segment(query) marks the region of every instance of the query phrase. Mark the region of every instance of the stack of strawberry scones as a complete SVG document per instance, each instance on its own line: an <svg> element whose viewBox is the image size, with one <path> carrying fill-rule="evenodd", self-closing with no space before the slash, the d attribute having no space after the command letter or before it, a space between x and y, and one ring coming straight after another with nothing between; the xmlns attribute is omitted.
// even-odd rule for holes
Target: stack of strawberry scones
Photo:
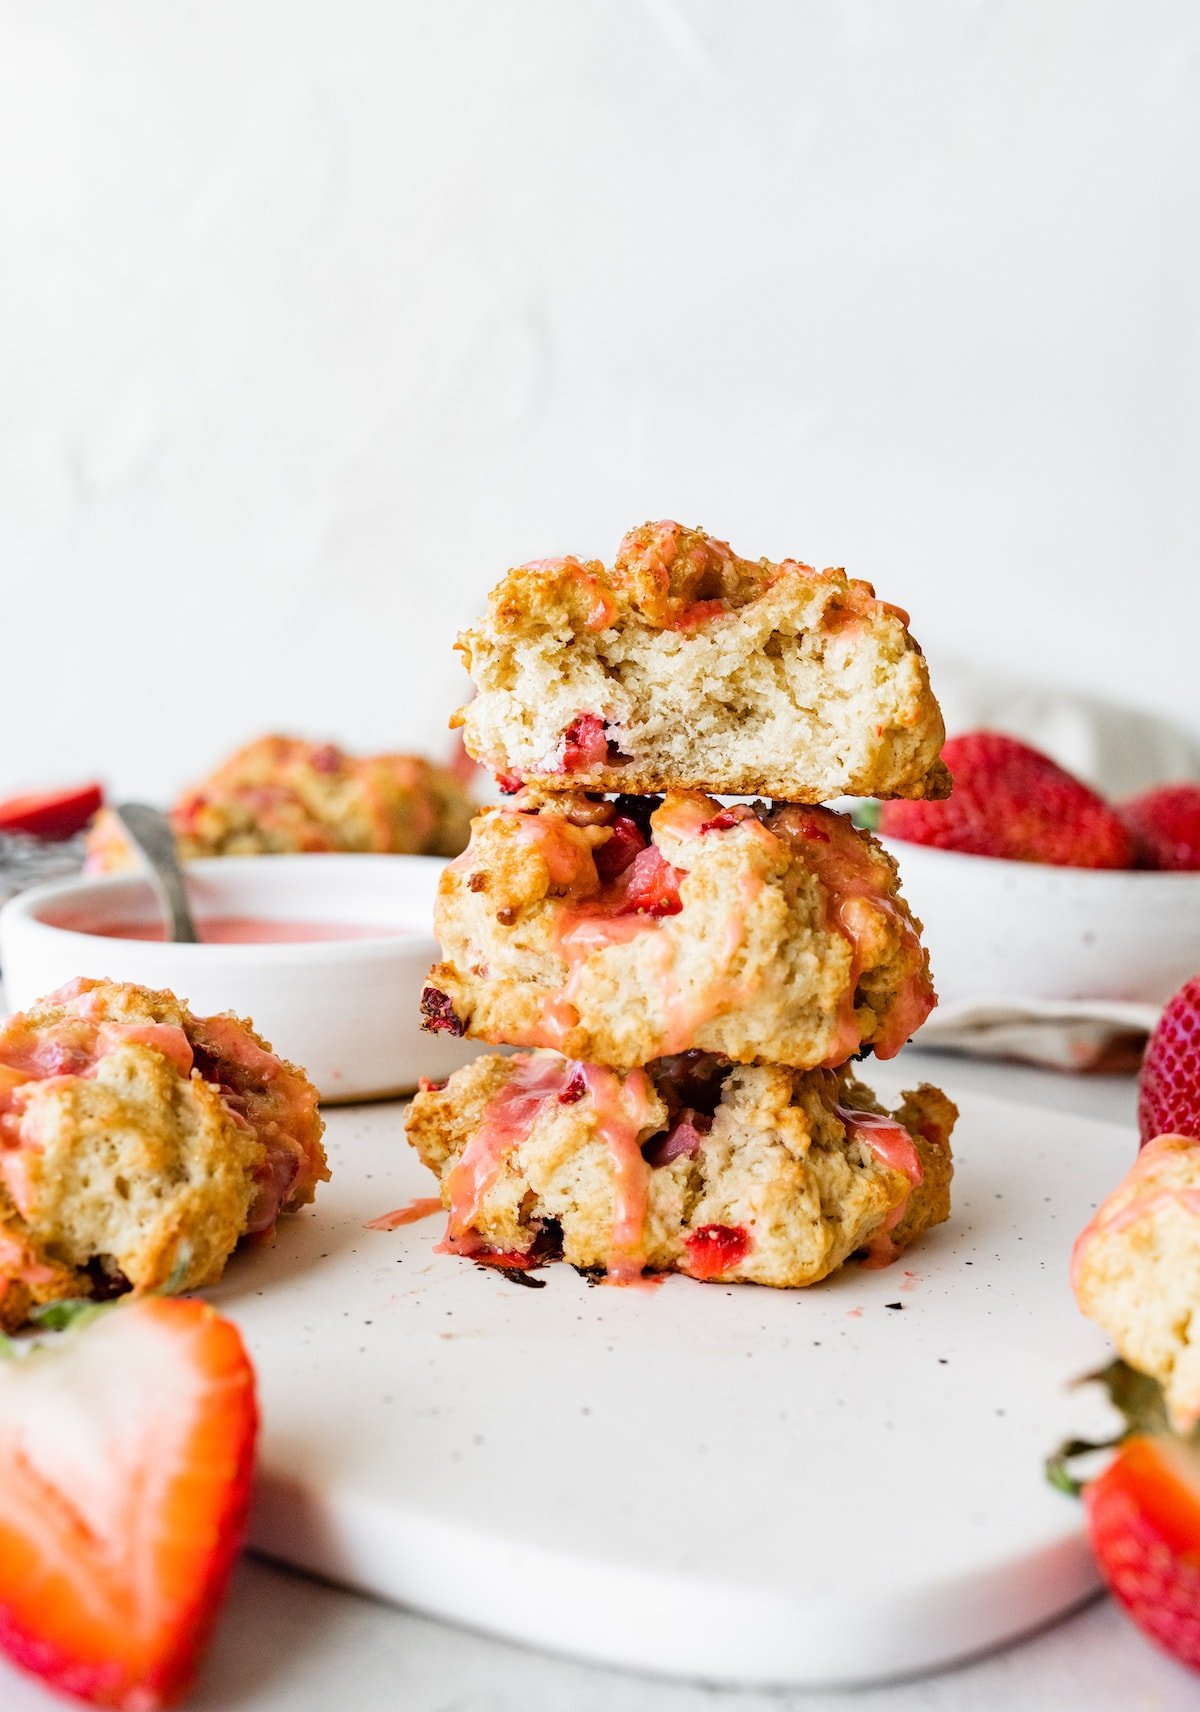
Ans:
<svg viewBox="0 0 1200 1712"><path fill-rule="evenodd" d="M857 1252L882 1265L949 1211L951 1101L924 1085L888 1113L850 1069L864 1055L894 1056L936 1003L918 925L898 891L895 864L870 835L821 803L836 796L929 797L947 793L941 716L905 615L839 571L742 559L705 534L664 522L631 531L613 563L545 560L514 569L492 593L487 620L459 641L479 693L457 716L470 754L493 770L508 801L476 816L468 849L444 871L434 921L443 952L422 997L426 1028L534 1050L482 1056L441 1086L424 1085L409 1111L408 1138L440 1179L451 1252L523 1270L555 1257L623 1284L660 1271L789 1287L817 1282Z"/></svg>

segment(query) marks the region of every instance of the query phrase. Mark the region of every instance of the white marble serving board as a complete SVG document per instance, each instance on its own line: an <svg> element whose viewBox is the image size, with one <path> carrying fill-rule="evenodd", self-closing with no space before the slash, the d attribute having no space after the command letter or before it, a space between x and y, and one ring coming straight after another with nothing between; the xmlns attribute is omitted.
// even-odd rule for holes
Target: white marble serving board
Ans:
<svg viewBox="0 0 1200 1712"><path fill-rule="evenodd" d="M365 1221L432 1188L405 1144L400 1104L343 1109L328 1114L333 1181L270 1250L237 1259L213 1299L243 1327L258 1367L264 1418L262 1469L251 1542L271 1556L463 1624L581 1657L674 1675L749 1683L847 1683L929 1669L1018 1635L1080 1602L1096 1585L1076 1506L1044 1483L1041 1459L1064 1435L1106 1424L1102 1404L1067 1384L1106 1359L1106 1342L1075 1310L1066 1278L1072 1238L1130 1160L1135 1139L1121 1128L972 1095L961 1102L953 1219L892 1268L868 1272L853 1263L824 1285L797 1293L669 1280L659 1289L595 1287L561 1264L536 1289L434 1252L440 1217L384 1233L364 1230ZM895 1072L872 1068L880 1093L894 1088Z"/></svg>

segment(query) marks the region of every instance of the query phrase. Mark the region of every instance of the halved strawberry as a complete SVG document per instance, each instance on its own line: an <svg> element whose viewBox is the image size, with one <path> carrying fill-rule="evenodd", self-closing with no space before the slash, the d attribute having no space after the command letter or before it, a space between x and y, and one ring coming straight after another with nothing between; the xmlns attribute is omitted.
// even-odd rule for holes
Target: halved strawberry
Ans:
<svg viewBox="0 0 1200 1712"><path fill-rule="evenodd" d="M1200 1672L1200 1442L1194 1434L1186 1441L1170 1431L1158 1383L1118 1360L1092 1378L1105 1385L1113 1402L1126 1418L1126 1430L1107 1447L1074 1440L1046 1465L1051 1481L1065 1491L1083 1494L1089 1538L1101 1572L1113 1595L1141 1630L1179 1661ZM1115 1455L1101 1474L1084 1484L1067 1472L1071 1458L1105 1448L1114 1448Z"/></svg>
<svg viewBox="0 0 1200 1712"><path fill-rule="evenodd" d="M1166 1436L1135 1436L1125 1441L1105 1471L1084 1489L1090 1539L1100 1568L1115 1598L1143 1631L1177 1659L1200 1672L1200 1449Z"/></svg>
<svg viewBox="0 0 1200 1712"><path fill-rule="evenodd" d="M0 1650L60 1691L121 1712L150 1712L177 1699L187 1687L221 1604L242 1541L251 1489L257 1420L254 1372L237 1329L197 1299L142 1298L106 1308L85 1310L67 1332L0 1363Z"/></svg>
<svg viewBox="0 0 1200 1712"><path fill-rule="evenodd" d="M77 788L18 796L0 802L0 832L23 832L51 841L64 841L83 829L103 804L103 789L98 783L90 783Z"/></svg>

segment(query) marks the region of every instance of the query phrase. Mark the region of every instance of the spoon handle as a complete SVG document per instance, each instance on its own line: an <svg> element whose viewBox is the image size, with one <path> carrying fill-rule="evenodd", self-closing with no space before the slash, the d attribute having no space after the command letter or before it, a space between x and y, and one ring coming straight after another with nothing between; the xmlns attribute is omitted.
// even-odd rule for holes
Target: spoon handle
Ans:
<svg viewBox="0 0 1200 1712"><path fill-rule="evenodd" d="M146 866L160 905L170 941L184 943L198 943L200 938L187 896L185 880L178 858L173 831L167 818L157 809L145 804L125 803L115 807L115 813Z"/></svg>

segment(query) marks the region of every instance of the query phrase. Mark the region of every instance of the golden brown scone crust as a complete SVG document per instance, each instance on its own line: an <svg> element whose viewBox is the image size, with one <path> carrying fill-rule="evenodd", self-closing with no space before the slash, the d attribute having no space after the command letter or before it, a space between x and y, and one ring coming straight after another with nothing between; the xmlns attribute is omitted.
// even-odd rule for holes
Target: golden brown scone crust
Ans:
<svg viewBox="0 0 1200 1712"><path fill-rule="evenodd" d="M457 855L466 845L473 806L453 772L410 754L355 757L336 746L282 736L266 736L241 748L201 783L184 792L170 813L183 859L246 854L355 853ZM88 864L90 871L107 872L130 866L134 861L114 816L102 810L88 832Z"/></svg>
<svg viewBox="0 0 1200 1712"><path fill-rule="evenodd" d="M318 1181L328 1176L315 1091L301 1072L276 1057L248 1025L232 1017L197 1018L169 992L112 982L78 981L0 1026L0 1328L14 1330L39 1303L69 1296L103 1295L121 1289L194 1288L215 1282L241 1236L272 1231L276 1216L311 1201Z"/></svg>
<svg viewBox="0 0 1200 1712"><path fill-rule="evenodd" d="M475 819L469 850L442 874L434 929L445 953L428 977L442 1028L448 1002L464 1033L494 1043L555 1047L570 1056L628 1069L663 1055L700 1048L743 1062L778 1063L801 1069L840 1064L869 1044L890 1057L922 1022L935 1001L918 925L898 892L895 864L876 842L842 816L821 808L729 810L702 794L670 794L648 822L654 850L678 877L678 914L607 913L632 884L632 863L609 882L601 878L621 807L577 794L536 798L525 792L517 806L485 810Z"/></svg>
<svg viewBox="0 0 1200 1712"><path fill-rule="evenodd" d="M950 778L939 756L945 733L923 657L900 610L877 600L869 584L799 563L742 560L724 543L675 523L646 524L625 536L612 567L572 558L537 562L511 570L490 596L487 618L461 635L458 646L479 693L455 715L470 754L497 774L555 789L640 793L687 789L815 803L846 795L922 798L948 795ZM603 725L602 744L574 753L565 740L582 715Z"/></svg>
<svg viewBox="0 0 1200 1712"><path fill-rule="evenodd" d="M1106 1200L1076 1244L1071 1278L1080 1307L1109 1333L1127 1362L1159 1381L1175 1428L1186 1435L1200 1420L1200 1142L1180 1136L1163 1136L1146 1144L1124 1179Z"/></svg>
<svg viewBox="0 0 1200 1712"><path fill-rule="evenodd" d="M924 1087L905 1097L902 1118L925 1170L917 1187L847 1128L837 1108L878 1111L872 1096L848 1075L824 1071L800 1073L771 1065L729 1068L709 1128L693 1151L656 1166L645 1164L646 1208L640 1243L646 1269L789 1287L811 1284L830 1274L856 1251L876 1242L888 1259L925 1228L949 1216L949 1135L956 1111L939 1091ZM542 1102L525 1138L507 1153L469 1234L490 1251L507 1256L535 1253L551 1228L566 1260L577 1267L607 1269L613 1266L617 1196L612 1152L602 1137L591 1093L570 1100L566 1103L552 1094ZM408 1119L408 1139L441 1182L444 1204L451 1206L450 1176L493 1100L528 1061L487 1055L454 1075L444 1087L424 1089L413 1102ZM636 1139L650 1154L679 1112L669 1093L670 1069L651 1065L648 1070L653 1089ZM747 1249L722 1270L697 1273L696 1244L714 1230L744 1233Z"/></svg>

